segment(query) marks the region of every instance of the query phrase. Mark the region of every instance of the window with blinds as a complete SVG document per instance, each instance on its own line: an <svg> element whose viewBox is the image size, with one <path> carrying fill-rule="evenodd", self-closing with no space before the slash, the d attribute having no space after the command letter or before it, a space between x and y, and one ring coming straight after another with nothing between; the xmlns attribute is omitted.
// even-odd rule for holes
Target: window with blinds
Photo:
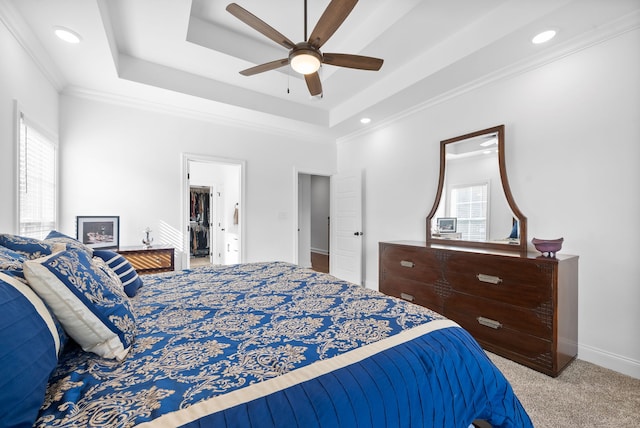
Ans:
<svg viewBox="0 0 640 428"><path fill-rule="evenodd" d="M19 117L18 148L18 200L19 210L18 215L20 235L41 239L45 238L49 231L56 228L57 196L57 143L43 132L39 131L35 125L26 120L22 112Z"/></svg>
<svg viewBox="0 0 640 428"><path fill-rule="evenodd" d="M462 240L479 241L487 240L487 231L488 183L477 184L455 187L451 188L450 207L451 216L457 218L457 231L461 233Z"/></svg>

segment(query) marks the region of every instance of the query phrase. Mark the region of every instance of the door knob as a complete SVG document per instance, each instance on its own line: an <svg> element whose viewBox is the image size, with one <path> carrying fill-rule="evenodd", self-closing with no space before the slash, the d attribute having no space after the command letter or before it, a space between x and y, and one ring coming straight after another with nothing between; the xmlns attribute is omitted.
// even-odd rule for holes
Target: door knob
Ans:
<svg viewBox="0 0 640 428"><path fill-rule="evenodd" d="M361 232L354 232L354 235L357 236L361 236L364 234Z"/></svg>

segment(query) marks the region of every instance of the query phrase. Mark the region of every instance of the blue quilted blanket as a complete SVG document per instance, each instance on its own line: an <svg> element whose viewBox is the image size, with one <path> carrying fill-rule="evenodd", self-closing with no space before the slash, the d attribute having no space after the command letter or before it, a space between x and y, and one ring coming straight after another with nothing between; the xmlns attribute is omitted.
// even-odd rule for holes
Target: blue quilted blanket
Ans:
<svg viewBox="0 0 640 428"><path fill-rule="evenodd" d="M135 344L124 362L103 359L73 346L65 352L52 378L36 426L68 427L191 426L214 427L354 427L423 426L467 428L475 418L487 419L496 427L531 427L531 422L506 380L466 331L439 315L427 309L287 263L273 262L207 268L144 276L144 285L132 300L137 326Z"/></svg>

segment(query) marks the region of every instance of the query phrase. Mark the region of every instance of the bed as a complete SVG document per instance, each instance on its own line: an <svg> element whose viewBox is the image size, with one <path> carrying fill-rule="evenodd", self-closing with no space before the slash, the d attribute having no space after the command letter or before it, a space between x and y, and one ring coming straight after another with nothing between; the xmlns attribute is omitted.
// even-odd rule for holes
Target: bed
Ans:
<svg viewBox="0 0 640 428"><path fill-rule="evenodd" d="M283 261L200 268L145 276L133 297L124 297L134 320L134 337L109 358L81 349L85 346L65 338L57 321L56 328L60 336L60 351L33 426L40 427L169 427L174 426L197 427L468 427L476 420L485 420L495 427L532 427L531 421L504 377L469 334L453 322L432 311ZM34 288L32 271L23 280ZM55 303L46 307L56 314Z"/></svg>

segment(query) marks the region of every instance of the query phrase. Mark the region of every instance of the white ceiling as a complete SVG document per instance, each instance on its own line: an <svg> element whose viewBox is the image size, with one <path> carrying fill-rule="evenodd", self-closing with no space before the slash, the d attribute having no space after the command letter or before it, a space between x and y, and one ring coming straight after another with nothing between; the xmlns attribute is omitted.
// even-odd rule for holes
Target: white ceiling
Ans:
<svg viewBox="0 0 640 428"><path fill-rule="evenodd" d="M286 50L226 12L227 0L0 0L0 18L16 35L60 91L180 110L188 114L210 116L291 130L305 129L336 138L358 132L365 126L358 122L363 115L373 118L371 126L499 75L543 63L602 39L602 33L611 34L638 26L640 0L439 0L360 1L343 24L321 50L378 57L386 61L379 72L346 69L325 65L320 71L324 93L322 98L309 96L304 80L286 67L249 77L238 74L242 69L288 56ZM303 41L303 0L237 0L237 3L295 42ZM82 36L82 43L72 46L53 37L54 26L68 27ZM311 0L309 6L309 34L330 0ZM552 27L559 35L547 45L532 45L529 40L538 32Z"/></svg>

